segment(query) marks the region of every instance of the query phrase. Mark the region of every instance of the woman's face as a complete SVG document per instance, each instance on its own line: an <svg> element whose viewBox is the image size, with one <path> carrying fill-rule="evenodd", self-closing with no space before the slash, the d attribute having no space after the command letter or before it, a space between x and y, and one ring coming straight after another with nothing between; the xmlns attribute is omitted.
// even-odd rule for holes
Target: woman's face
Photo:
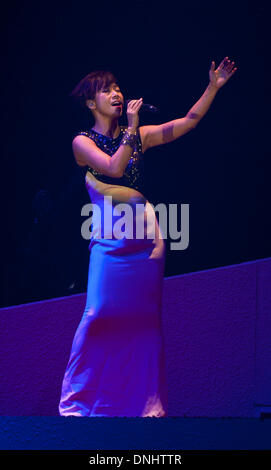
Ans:
<svg viewBox="0 0 271 470"><path fill-rule="evenodd" d="M117 116L115 117L121 116L123 108L124 103L124 99L119 87L116 83L113 83L107 87L103 87L99 92L97 92L95 97L96 109L98 111L102 114L113 116ZM119 101L119 105L113 104Z"/></svg>

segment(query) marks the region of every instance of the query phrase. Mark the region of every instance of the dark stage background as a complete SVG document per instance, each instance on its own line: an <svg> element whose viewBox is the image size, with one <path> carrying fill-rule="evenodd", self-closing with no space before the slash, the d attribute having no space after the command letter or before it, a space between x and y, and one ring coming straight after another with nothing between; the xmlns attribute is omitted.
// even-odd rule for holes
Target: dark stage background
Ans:
<svg viewBox="0 0 271 470"><path fill-rule="evenodd" d="M89 256L88 241L81 238L81 206L90 202L84 184L84 172L75 163L71 148L73 133L93 126L92 118L74 106L68 95L81 78L94 69L109 69L117 76L125 99L137 99L142 96L145 102L159 106L159 114L140 113L140 125L157 124L183 117L204 92L209 80L208 74L212 59L218 66L225 55L236 62L238 71L218 93L209 111L194 130L169 144L150 149L145 154L145 195L152 204L165 203L190 204L190 245L185 251L170 251L168 239L165 276L169 276L235 264L271 256L270 241L267 163L270 155L265 118L266 99L264 54L266 13L263 3L235 2L163 2L135 0L131 3L73 2L73 6L33 2L12 2L2 16L1 36L2 56L1 89L2 93L2 188L3 279L1 283L1 307L79 293L86 291ZM120 123L126 123L125 112Z"/></svg>

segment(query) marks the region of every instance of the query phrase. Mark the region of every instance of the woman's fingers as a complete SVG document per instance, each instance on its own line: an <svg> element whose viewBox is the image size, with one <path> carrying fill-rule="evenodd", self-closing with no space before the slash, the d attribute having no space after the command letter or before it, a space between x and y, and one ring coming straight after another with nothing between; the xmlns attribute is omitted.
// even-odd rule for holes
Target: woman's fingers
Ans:
<svg viewBox="0 0 271 470"><path fill-rule="evenodd" d="M233 68L234 64L234 62L231 62L229 61L226 67L226 69L229 73Z"/></svg>
<svg viewBox="0 0 271 470"><path fill-rule="evenodd" d="M224 70L227 64L227 61L228 57L225 57L221 62L218 68L218 70Z"/></svg>
<svg viewBox="0 0 271 470"><path fill-rule="evenodd" d="M231 62L228 57L227 55L220 64L218 68L218 70L221 70L225 71L225 70L230 73L233 70L235 62L233 61Z"/></svg>
<svg viewBox="0 0 271 470"><path fill-rule="evenodd" d="M143 99L141 97L139 100L135 100L135 104L138 106L141 104Z"/></svg>
<svg viewBox="0 0 271 470"><path fill-rule="evenodd" d="M129 101L129 105L130 109L133 109L139 107L142 103L143 102L143 98L138 99L140 100L133 100Z"/></svg>

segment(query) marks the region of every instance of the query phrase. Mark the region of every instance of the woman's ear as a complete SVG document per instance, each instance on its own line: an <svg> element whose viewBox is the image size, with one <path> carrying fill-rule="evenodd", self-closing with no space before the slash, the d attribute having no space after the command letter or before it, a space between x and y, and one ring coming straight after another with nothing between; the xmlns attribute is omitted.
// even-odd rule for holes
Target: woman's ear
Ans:
<svg viewBox="0 0 271 470"><path fill-rule="evenodd" d="M86 103L87 107L91 109L95 109L95 104L93 100L87 100Z"/></svg>

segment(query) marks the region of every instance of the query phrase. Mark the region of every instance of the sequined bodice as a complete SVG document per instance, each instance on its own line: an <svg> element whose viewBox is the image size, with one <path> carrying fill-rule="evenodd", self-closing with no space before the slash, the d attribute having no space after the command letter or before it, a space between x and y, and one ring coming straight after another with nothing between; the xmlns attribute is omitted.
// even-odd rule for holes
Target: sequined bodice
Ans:
<svg viewBox="0 0 271 470"><path fill-rule="evenodd" d="M90 167L86 168L100 181L106 183L130 187L136 189L144 194L143 169L144 165L141 140L139 131L137 128L137 140L131 157L125 169L124 174L121 178L116 178L110 177ZM126 128L125 126L120 126L120 133L118 137L114 139L106 136L97 132L92 129L78 133L77 135L85 135L93 140L100 149L111 156L117 151Z"/></svg>

